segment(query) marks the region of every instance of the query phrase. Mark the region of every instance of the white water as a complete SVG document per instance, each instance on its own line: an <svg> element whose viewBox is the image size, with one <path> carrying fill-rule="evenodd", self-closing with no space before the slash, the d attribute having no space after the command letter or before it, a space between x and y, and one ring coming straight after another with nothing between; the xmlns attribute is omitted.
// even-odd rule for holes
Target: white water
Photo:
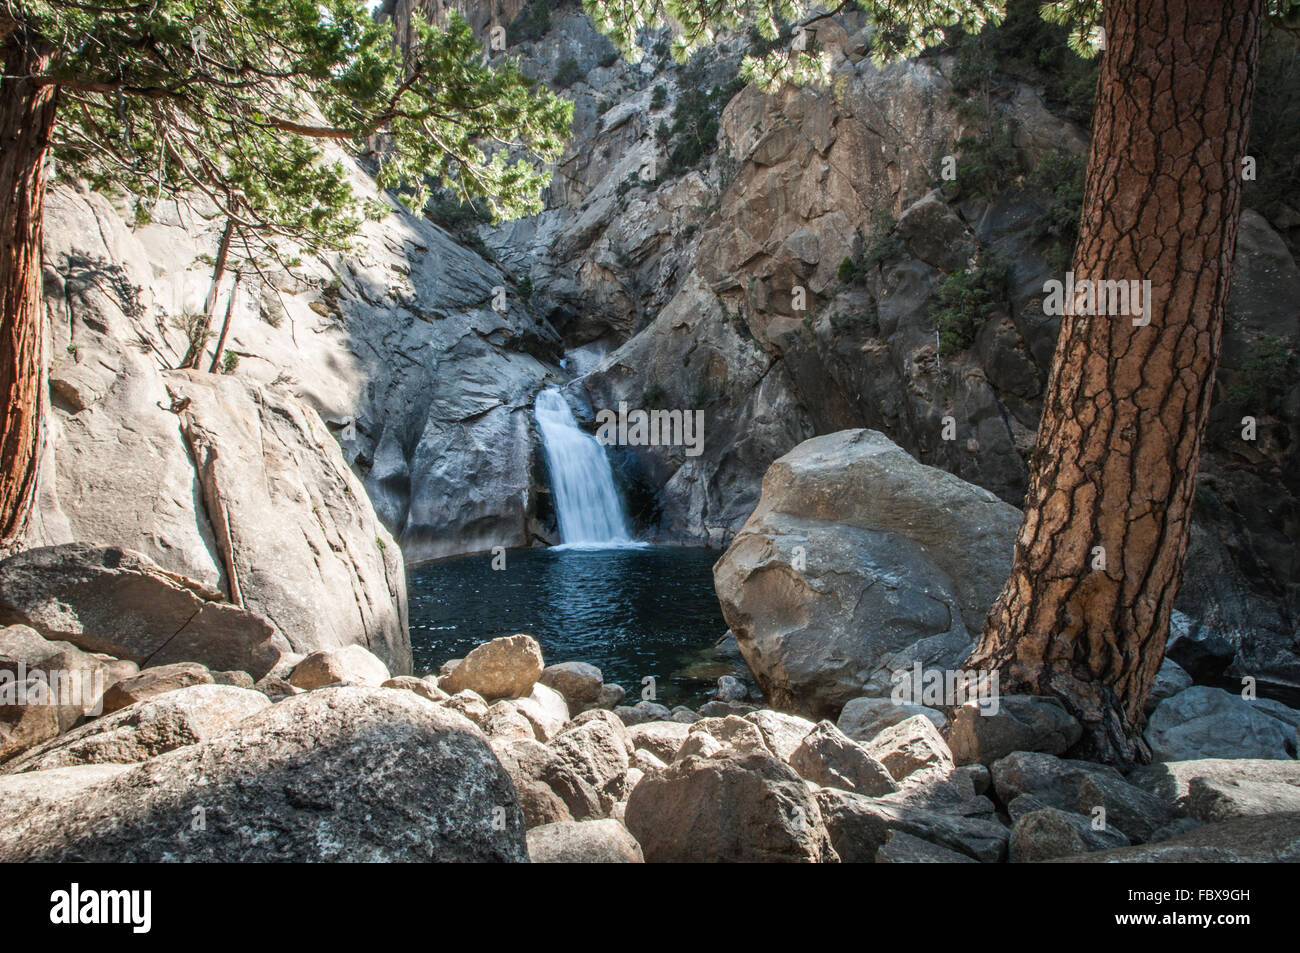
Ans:
<svg viewBox="0 0 1300 953"><path fill-rule="evenodd" d="M559 390L550 389L539 393L535 403L534 414L541 433L552 485L552 492L563 545L567 547L617 547L641 545L632 538L604 448L591 436L581 430Z"/></svg>

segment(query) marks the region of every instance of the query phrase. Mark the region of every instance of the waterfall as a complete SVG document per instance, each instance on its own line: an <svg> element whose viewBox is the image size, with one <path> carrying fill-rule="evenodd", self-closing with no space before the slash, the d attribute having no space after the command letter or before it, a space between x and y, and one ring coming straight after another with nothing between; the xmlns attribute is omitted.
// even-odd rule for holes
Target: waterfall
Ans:
<svg viewBox="0 0 1300 953"><path fill-rule="evenodd" d="M631 536L604 447L593 437L580 430L568 405L558 390L549 389L538 394L533 412L539 427L550 473L553 495L562 541L565 546L608 547L637 545Z"/></svg>

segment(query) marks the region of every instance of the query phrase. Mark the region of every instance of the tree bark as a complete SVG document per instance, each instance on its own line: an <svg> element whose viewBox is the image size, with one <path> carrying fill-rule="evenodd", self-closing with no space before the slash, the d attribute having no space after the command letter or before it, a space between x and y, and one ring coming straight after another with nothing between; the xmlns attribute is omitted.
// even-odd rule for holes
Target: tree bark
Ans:
<svg viewBox="0 0 1300 953"><path fill-rule="evenodd" d="M192 331L188 349L181 364L181 368L198 369L205 350L219 294L220 285L225 273L234 226L233 220L227 218L219 243L209 292L206 299L201 324Z"/></svg>
<svg viewBox="0 0 1300 953"><path fill-rule="evenodd" d="M241 279L241 272L236 270L232 287L228 300L221 328L212 360L209 366L209 373L217 372L222 362L222 355L227 342Z"/></svg>
<svg viewBox="0 0 1300 953"><path fill-rule="evenodd" d="M5 413L0 422L0 554L20 546L34 499L42 430L41 411L45 372L41 249L46 160L57 109L57 87L40 86L20 77L43 73L50 54L34 50L23 30L11 23L0 24L6 80L0 81L0 389L5 401Z"/></svg>
<svg viewBox="0 0 1300 953"><path fill-rule="evenodd" d="M1136 326L1128 316L1064 315L1049 379L1011 576L992 609L969 665L998 670L1002 692L1057 696L1085 727L1078 754L1120 764L1146 760L1143 705L1163 656L1171 611L1183 570L1200 449L1211 398L1240 215L1241 180L1261 28L1262 0L1106 0L1102 22L1107 40L1101 67L1075 273L1078 279L1150 280L1149 326Z"/></svg>

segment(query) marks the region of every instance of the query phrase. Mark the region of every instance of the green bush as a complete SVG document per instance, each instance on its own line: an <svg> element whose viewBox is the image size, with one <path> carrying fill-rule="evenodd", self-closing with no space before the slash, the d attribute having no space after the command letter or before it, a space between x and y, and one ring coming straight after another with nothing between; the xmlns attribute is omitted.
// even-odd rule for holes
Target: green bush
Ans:
<svg viewBox="0 0 1300 953"><path fill-rule="evenodd" d="M986 198L1010 186L1024 170L1019 152L1012 141L1010 130L1004 122L990 116L985 119L983 133L963 136L954 146L959 160L955 180L937 182L950 202L959 202L971 198Z"/></svg>
<svg viewBox="0 0 1300 953"><path fill-rule="evenodd" d="M1232 402L1247 407L1257 408L1263 411L1271 410L1290 382L1289 372L1294 353L1285 340L1271 335L1264 335L1259 338L1252 356L1238 367L1234 375L1235 380L1228 389L1228 397Z"/></svg>
<svg viewBox="0 0 1300 953"><path fill-rule="evenodd" d="M1069 152L1059 151L1045 159L1031 175L1031 182L1049 194L1050 200L1048 207L1035 221L1034 226L1040 237L1048 239L1052 243L1047 257L1053 272L1066 272L1070 267L1077 242L1085 186L1086 158Z"/></svg>
<svg viewBox="0 0 1300 953"><path fill-rule="evenodd" d="M661 108L667 103L667 88L662 84L657 84L653 90L650 104L652 109L656 110Z"/></svg>
<svg viewBox="0 0 1300 953"><path fill-rule="evenodd" d="M930 314L940 335L940 352L945 355L968 349L987 320L996 309L1008 307L1010 264L994 255L982 252L973 269L962 269L951 274L940 287Z"/></svg>
<svg viewBox="0 0 1300 953"><path fill-rule="evenodd" d="M726 82L705 88L704 61L697 56L685 69L681 86L682 92L674 107L666 144L668 158L664 172L666 178L700 167L716 148L720 116L727 103L744 87L744 82L736 76Z"/></svg>
<svg viewBox="0 0 1300 953"><path fill-rule="evenodd" d="M576 82L583 78L583 72L577 60L573 56L563 60L559 65L553 79L552 85L557 89L566 89L570 87Z"/></svg>
<svg viewBox="0 0 1300 953"><path fill-rule="evenodd" d="M526 274L517 282L516 289L520 299L524 304L528 304L530 300L533 289L531 274Z"/></svg>

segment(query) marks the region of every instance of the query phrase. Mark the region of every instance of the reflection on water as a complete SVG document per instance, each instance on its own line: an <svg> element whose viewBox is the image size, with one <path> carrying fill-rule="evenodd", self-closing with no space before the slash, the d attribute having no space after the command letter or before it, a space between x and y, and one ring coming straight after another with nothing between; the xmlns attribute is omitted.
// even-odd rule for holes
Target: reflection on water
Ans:
<svg viewBox="0 0 1300 953"><path fill-rule="evenodd" d="M718 674L735 670L735 662L716 660L711 650L726 629L712 585L711 568L719 553L710 549L651 546L625 549L528 549L508 552L506 569L494 572L490 553L456 558L410 567L408 580L412 644L417 674L435 671L448 659L461 657L479 643L501 635L524 631L538 638L547 662L586 661L601 667L606 682L617 682L629 691L628 705L638 699L644 675L657 678L658 700L666 704L701 704Z"/></svg>

